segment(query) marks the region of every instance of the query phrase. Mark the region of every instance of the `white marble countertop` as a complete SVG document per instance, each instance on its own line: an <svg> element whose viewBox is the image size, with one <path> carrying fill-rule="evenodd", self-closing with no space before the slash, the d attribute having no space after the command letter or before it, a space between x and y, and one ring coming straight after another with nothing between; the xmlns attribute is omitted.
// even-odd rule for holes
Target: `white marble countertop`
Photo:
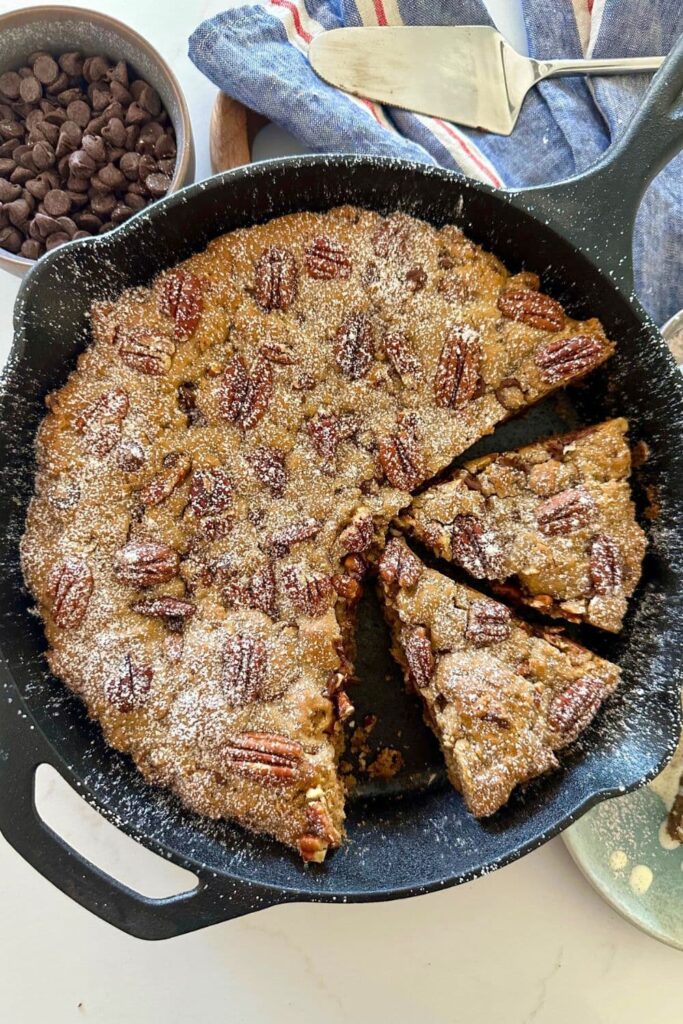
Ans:
<svg viewBox="0 0 683 1024"><path fill-rule="evenodd" d="M511 1024L659 1024L680 1018L682 956L638 932L602 903L577 870L559 839L504 870L460 888L410 900L373 905L339 906L292 905L272 909L172 941L153 944L129 938L91 916L35 873L0 839L0 1018L8 1024L71 1024L82 1020L98 1024L191 1024L208 1021L346 1024L353 1020L385 1020L395 1024L470 1024L477 1021ZM231 0L116 0L89 0L89 6L114 13L151 39L171 62L186 92L195 129L198 178L209 174L206 129L215 90L186 59L186 37L200 19L228 5ZM170 867L119 835L92 810L78 811L49 777L40 788L47 807L66 816L63 834L81 844L104 867L157 895L168 879ZM11 313L18 280L0 270L0 360L5 358L11 339ZM489 0L500 26L521 49L525 45L518 0ZM291 151L291 141L271 127L257 145L257 156ZM16 5L0 0L0 13Z"/></svg>

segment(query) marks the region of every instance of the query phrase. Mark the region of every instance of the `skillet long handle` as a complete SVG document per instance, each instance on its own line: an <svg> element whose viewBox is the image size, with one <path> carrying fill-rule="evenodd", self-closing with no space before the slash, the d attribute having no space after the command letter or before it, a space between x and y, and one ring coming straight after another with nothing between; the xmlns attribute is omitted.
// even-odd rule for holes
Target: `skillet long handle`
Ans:
<svg viewBox="0 0 683 1024"><path fill-rule="evenodd" d="M517 196L531 212L557 227L558 231L589 255L613 280L628 297L633 293L632 237L635 219L640 201L650 182L683 146L683 35L681 35L648 90L635 116L621 137L607 151L600 161L580 175L550 186L522 191Z"/></svg>

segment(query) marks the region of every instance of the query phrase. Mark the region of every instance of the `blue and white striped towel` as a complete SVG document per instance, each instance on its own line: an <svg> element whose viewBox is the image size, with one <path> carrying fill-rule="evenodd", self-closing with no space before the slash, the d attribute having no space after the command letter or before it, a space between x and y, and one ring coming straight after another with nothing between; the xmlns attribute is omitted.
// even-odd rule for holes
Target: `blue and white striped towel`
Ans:
<svg viewBox="0 0 683 1024"><path fill-rule="evenodd" d="M189 57L221 90L280 125L314 151L385 154L446 166L497 187L518 187L560 180L589 167L628 123L649 82L649 76L559 79L543 83L529 94L512 136L501 137L352 97L320 81L306 59L312 37L329 29L350 25L425 24L492 24L482 0L264 0L259 4L228 10L203 22L190 38ZM683 29L683 2L673 0L522 0L530 54L538 58L635 56L667 53ZM683 155L679 155L658 177L646 194L637 220L635 241L636 285L642 302L659 324L683 306Z"/></svg>

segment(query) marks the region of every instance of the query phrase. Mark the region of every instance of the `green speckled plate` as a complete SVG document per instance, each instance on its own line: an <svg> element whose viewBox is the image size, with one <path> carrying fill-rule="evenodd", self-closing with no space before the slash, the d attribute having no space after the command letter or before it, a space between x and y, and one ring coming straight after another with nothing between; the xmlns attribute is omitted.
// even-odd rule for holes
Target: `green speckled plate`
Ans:
<svg viewBox="0 0 683 1024"><path fill-rule="evenodd" d="M671 850L664 849L659 840L660 826L666 815L664 803L659 796L648 788L644 788L596 806L563 834L564 841L575 862L600 895L625 918L653 937L683 951L683 845ZM652 881L646 892L637 892L632 886L632 871L642 866L652 871ZM639 869L633 881L648 875Z"/></svg>

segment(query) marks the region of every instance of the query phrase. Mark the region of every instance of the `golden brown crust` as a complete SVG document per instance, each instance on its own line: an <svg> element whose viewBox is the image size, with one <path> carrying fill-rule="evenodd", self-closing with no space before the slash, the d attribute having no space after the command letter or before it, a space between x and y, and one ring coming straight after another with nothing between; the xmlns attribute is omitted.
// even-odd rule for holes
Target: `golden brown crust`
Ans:
<svg viewBox="0 0 683 1024"><path fill-rule="evenodd" d="M344 797L335 769L342 738L338 719L349 712L342 685L348 672L349 616L367 560L381 545L388 522L409 499L406 491L432 475L510 412L581 376L612 353L597 320L578 324L472 244L454 226L438 230L401 214L388 218L346 207L323 214L298 214L223 236L180 266L92 311L92 342L64 387L51 395L37 442L39 468L22 547L25 574L45 624L51 668L81 697L113 746L131 754L146 777L173 789L187 805L204 814L229 817L299 848L306 859L318 860L341 839ZM500 301L512 285L513 301Z"/></svg>
<svg viewBox="0 0 683 1024"><path fill-rule="evenodd" d="M517 598L547 614L590 623L615 633L620 630L628 599L638 583L646 545L645 535L637 523L629 485L631 458L626 438L627 420L619 418L580 431L554 437L514 451L488 455L464 464L449 480L422 492L399 518L400 525L442 557L459 564L476 577L507 583L499 589L502 594Z"/></svg>
<svg viewBox="0 0 683 1024"><path fill-rule="evenodd" d="M389 542L380 565L380 589L393 640L393 652L405 671L406 679L422 701L426 719L441 744L452 784L461 792L470 811L478 817L491 815L505 804L514 788L558 766L556 752L577 738L618 683L619 669L562 636L556 629L532 629L514 617L505 606L422 565L401 538Z"/></svg>

